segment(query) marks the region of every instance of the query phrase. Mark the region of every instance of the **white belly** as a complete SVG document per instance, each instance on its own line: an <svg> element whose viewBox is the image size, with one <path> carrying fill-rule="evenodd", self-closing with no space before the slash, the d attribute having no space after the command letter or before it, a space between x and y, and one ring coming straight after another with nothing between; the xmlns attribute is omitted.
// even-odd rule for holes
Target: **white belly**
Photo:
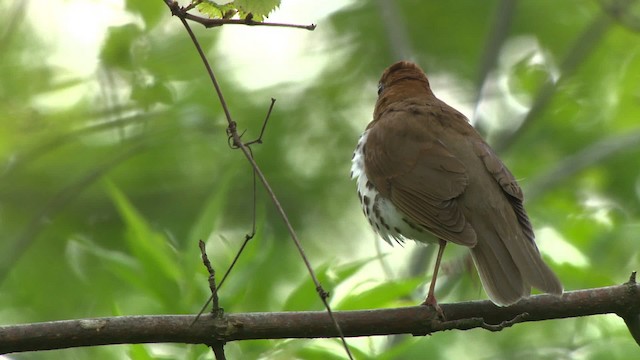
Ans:
<svg viewBox="0 0 640 360"><path fill-rule="evenodd" d="M398 211L391 201L381 196L367 177L364 167L364 149L368 133L368 130L361 135L352 159L351 178L357 178L357 184L358 196L365 214L368 219L371 226L387 243L393 245L392 239L400 243L408 239L423 242L432 242L437 241L433 237L427 234L426 230L410 222L408 218Z"/></svg>

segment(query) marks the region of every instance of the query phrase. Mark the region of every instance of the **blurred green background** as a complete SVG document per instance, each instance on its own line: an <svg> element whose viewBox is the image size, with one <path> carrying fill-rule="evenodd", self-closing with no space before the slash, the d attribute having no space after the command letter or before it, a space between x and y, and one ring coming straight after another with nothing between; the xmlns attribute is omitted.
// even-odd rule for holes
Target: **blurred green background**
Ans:
<svg viewBox="0 0 640 360"><path fill-rule="evenodd" d="M267 20L319 25L315 31L232 26L208 30L193 26L218 76L235 121L248 141L258 134L271 97L278 99L262 145L252 146L255 156L287 212L336 309L380 308L418 304L426 294L432 250L411 244L392 248L375 238L360 210L349 172L351 155L359 135L371 118L378 79L384 67L401 58L415 60L425 69L438 96L466 114L495 147L523 186L542 253L569 290L620 284L637 268L640 221L640 10L639 1L417 1L310 1L285 1ZM240 152L228 149L223 113L203 67L183 27L161 1L28 1L0 2L0 323L8 324L114 315L196 313L208 297L207 276L199 257L197 239L206 240L211 260L221 275L251 228L252 171ZM380 337L349 340L358 359L636 359L639 351L621 320L614 315L521 324L496 334L479 330L438 333L428 337ZM221 291L220 302L227 312L323 309L308 275L272 204L260 188L257 205L257 233ZM10 359L213 359L205 346L159 345L102 347L10 355ZM328 359L345 357L336 340L249 341L227 344L227 356L233 359ZM437 295L441 302L487 298L462 249L448 247Z"/></svg>

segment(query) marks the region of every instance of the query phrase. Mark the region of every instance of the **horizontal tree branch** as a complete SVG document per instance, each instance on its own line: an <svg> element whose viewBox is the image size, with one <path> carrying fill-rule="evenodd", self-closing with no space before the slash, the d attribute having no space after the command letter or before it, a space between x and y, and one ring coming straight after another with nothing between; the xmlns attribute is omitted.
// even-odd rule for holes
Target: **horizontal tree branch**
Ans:
<svg viewBox="0 0 640 360"><path fill-rule="evenodd" d="M255 339L310 338L328 338L337 336L336 328L325 311L298 312L244 313L228 314L216 318L211 315L203 316L191 326L196 315L128 316L58 321L0 327L0 353L6 353L114 344L153 343L183 343L212 345L231 341ZM630 281L622 285L567 292L561 297L546 295L533 296L508 307L499 307L488 301L481 301L441 304L447 321L440 321L431 307L417 306L401 308L351 311L336 311L335 316L345 336L351 337L402 334L425 335L444 330L459 329L464 330L478 327L496 331L520 322L539 321L613 313L622 317L636 340L640 321L640 286L635 282L635 272Z"/></svg>

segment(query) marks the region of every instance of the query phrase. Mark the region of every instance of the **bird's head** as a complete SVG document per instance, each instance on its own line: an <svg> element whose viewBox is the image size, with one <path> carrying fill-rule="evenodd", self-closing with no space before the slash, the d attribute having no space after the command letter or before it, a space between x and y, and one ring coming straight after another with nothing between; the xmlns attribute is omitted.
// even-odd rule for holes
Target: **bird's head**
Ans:
<svg viewBox="0 0 640 360"><path fill-rule="evenodd" d="M374 115L374 120L385 111L392 104L398 101L413 98L422 98L429 99L434 96L430 88L427 77L424 72L419 66L412 62L406 61L400 61L391 65L383 72L378 85L378 98Z"/></svg>

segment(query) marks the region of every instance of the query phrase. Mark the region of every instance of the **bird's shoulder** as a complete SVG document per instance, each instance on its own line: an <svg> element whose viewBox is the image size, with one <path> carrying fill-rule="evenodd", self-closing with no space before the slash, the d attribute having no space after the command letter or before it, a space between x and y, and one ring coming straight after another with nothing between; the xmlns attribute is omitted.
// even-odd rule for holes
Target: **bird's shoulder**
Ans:
<svg viewBox="0 0 640 360"><path fill-rule="evenodd" d="M405 101L387 108L367 131L365 154L365 170L369 179L382 196L388 199L413 222L442 238L466 246L473 246L476 241L475 233L466 220L456 199L463 193L470 180L464 163L446 144L450 139L444 139L453 133L446 130L445 119L440 120L441 114L440 110L432 104L426 104L415 101ZM460 136L458 140L463 141L465 136Z"/></svg>
<svg viewBox="0 0 640 360"><path fill-rule="evenodd" d="M369 126L365 152L365 168L369 177L384 195L389 195L389 191L394 187L412 191L425 191L424 180L432 183L428 190L443 200L453 198L461 193L468 181L465 165L451 150L447 143L465 141L465 132L450 131L440 107L447 104L441 103L427 103L418 99L407 99L391 105ZM466 118L460 114L460 121L466 122ZM446 139L453 134L456 139ZM435 179L438 184L432 184Z"/></svg>

